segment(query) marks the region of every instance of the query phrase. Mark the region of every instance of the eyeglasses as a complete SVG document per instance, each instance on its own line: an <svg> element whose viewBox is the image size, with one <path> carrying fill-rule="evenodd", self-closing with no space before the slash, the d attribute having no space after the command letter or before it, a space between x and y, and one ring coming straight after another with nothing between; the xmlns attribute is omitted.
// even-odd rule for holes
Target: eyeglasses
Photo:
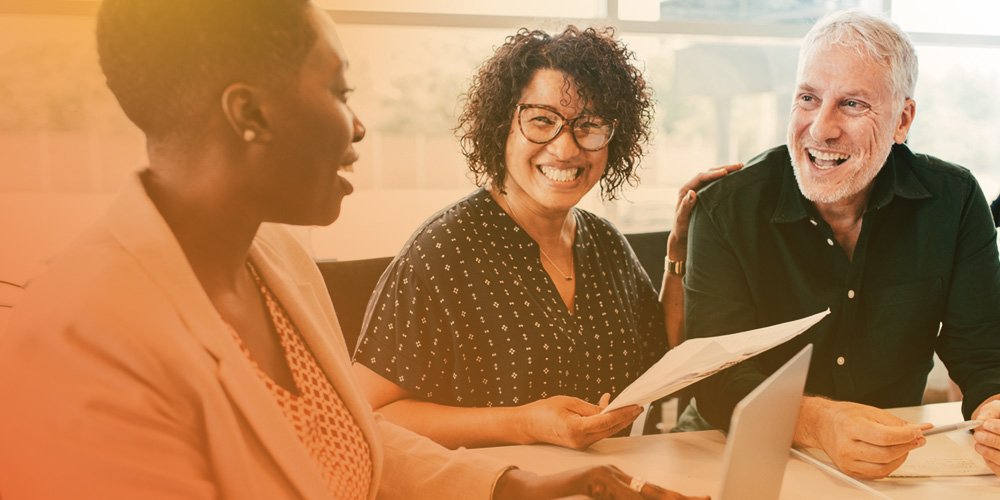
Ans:
<svg viewBox="0 0 1000 500"><path fill-rule="evenodd" d="M518 124L522 135L531 142L538 144L546 144L554 140L568 124L571 134L577 146L586 151L597 151L606 147L614 134L616 122L593 115L580 115L572 119L567 119L552 107L546 105L532 104L517 104Z"/></svg>

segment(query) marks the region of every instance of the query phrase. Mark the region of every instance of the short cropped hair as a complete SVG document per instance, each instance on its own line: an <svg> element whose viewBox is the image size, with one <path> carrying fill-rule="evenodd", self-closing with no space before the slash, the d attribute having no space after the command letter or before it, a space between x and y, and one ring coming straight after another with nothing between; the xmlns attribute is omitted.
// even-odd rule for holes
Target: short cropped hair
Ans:
<svg viewBox="0 0 1000 500"><path fill-rule="evenodd" d="M853 49L861 55L872 58L889 69L894 91L899 98L913 98L918 72L918 57L909 36L892 21L878 14L855 9L830 13L818 21L807 34L801 47L799 62L800 71L809 52L822 46L837 45Z"/></svg>
<svg viewBox="0 0 1000 500"><path fill-rule="evenodd" d="M104 0L99 11L96 36L100 63L108 85L128 117L149 136L173 135L196 126L212 106L219 105L219 99L226 86L238 81L252 84L279 85L289 81L303 63L318 36L307 15L308 0Z"/></svg>
<svg viewBox="0 0 1000 500"><path fill-rule="evenodd" d="M639 181L635 171L649 141L653 110L651 92L640 70L636 67L634 54L622 43L615 39L613 28L581 30L569 25L563 32L553 36L542 31L523 28L508 38L479 69L464 97L464 109L456 129L460 136L463 152L479 186L490 180L501 191L506 177L505 156L506 143L516 105L524 88L529 85L536 71L543 69L557 70L568 76L577 89L578 95L596 115L617 121L616 130L609 145L607 169L601 179L601 194L606 199L615 199L623 183L634 185Z"/></svg>

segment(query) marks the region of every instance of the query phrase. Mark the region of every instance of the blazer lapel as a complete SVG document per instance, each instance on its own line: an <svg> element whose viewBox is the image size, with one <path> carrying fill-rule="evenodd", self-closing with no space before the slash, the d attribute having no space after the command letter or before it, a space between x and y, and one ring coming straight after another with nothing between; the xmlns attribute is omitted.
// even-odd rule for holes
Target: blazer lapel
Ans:
<svg viewBox="0 0 1000 500"><path fill-rule="evenodd" d="M264 384L260 381L255 369L233 340L229 329L202 288L169 227L147 195L139 179L135 177L112 206L109 216L111 230L126 249L134 256L173 303L177 314L182 318L191 333L217 361L219 382L280 469L304 498L324 498L330 494L314 467L302 467L314 461ZM205 421L211 426L213 421L210 415Z"/></svg>

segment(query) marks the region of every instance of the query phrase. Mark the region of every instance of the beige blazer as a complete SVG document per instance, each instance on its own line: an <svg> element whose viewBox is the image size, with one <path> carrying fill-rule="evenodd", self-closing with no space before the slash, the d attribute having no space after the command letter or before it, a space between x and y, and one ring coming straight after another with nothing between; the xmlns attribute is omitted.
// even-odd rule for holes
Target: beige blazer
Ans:
<svg viewBox="0 0 1000 500"><path fill-rule="evenodd" d="M0 496L5 500L28 498L182 498L273 499L330 497L314 462L208 299L170 230L135 177L115 201L105 219L62 254L39 279L33 280L0 339ZM356 420L371 446L374 469L370 498L488 498L502 466L462 451L450 452L425 439L374 416L351 376L349 357L324 283L313 261L281 226L264 225L250 249L253 262L284 307Z"/></svg>

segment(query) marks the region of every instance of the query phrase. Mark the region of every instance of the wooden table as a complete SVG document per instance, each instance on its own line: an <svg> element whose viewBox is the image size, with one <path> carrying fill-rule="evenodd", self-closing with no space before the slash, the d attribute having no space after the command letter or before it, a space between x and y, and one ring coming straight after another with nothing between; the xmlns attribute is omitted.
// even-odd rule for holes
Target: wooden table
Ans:
<svg viewBox="0 0 1000 500"><path fill-rule="evenodd" d="M604 439L583 452L549 445L506 446L473 450L540 473L552 473L579 467L612 463L629 473L689 495L715 494L721 477L724 436L719 430ZM907 499L1000 499L1000 480L993 476L969 476L965 477L891 478L863 483L892 498ZM781 499L833 500L874 497L840 479L821 471L812 465L790 456L783 483ZM893 413L912 422L930 422L937 425L962 421L959 403L943 403L918 407L892 409ZM966 432L955 432L948 436L972 447L972 436Z"/></svg>

